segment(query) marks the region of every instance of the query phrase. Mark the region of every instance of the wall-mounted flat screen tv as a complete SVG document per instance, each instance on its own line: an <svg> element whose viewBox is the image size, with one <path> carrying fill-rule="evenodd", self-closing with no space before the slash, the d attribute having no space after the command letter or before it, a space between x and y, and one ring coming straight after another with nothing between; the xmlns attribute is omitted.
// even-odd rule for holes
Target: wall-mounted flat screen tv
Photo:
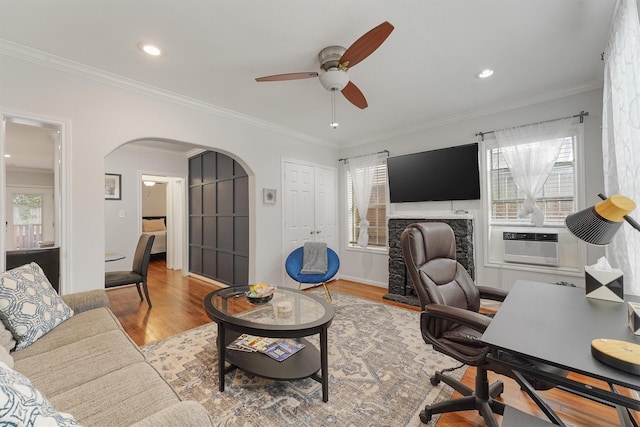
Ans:
<svg viewBox="0 0 640 427"><path fill-rule="evenodd" d="M480 189L478 151L478 143L464 145L387 158L388 175L390 198L391 203L429 201L480 200Z"/></svg>

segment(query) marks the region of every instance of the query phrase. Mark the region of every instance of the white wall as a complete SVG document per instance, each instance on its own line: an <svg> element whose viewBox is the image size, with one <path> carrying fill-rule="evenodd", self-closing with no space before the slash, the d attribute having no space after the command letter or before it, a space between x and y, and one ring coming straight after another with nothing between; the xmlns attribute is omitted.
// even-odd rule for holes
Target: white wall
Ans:
<svg viewBox="0 0 640 427"><path fill-rule="evenodd" d="M6 185L23 186L36 186L50 188L54 188L54 174L52 171L27 169L23 170L15 169L8 169L6 172Z"/></svg>
<svg viewBox="0 0 640 427"><path fill-rule="evenodd" d="M393 156L476 142L475 133L510 127L577 114L583 110L590 113L584 123L585 163L585 205L591 205L598 201L597 194L603 191L603 175L601 141L602 90L592 90L557 99L484 115L477 114L473 117L424 129L410 134L400 135L368 144L341 150L340 157L346 157L388 149ZM484 252L485 230L483 225L486 220L481 201L459 201L454 203L454 209L468 210L474 221L475 234L474 238L477 284L502 287L508 289L519 279L525 279L549 282L566 281L584 287L583 273L571 273L543 272L535 268L514 269L508 266L498 268L486 265ZM342 244L341 277L355 279L360 278L369 283L386 287L388 280L387 255L348 249L343 237ZM452 216L450 202L398 203L391 205L389 215L443 215ZM587 252L587 264L592 264L604 253L600 248L588 247ZM340 170L340 212L344 212L345 198L344 169ZM340 229L345 230L345 215L340 215ZM483 173L480 180L484 183Z"/></svg>
<svg viewBox="0 0 640 427"><path fill-rule="evenodd" d="M141 183L141 194L142 216L166 216L167 212L167 183L158 182L153 186L147 186Z"/></svg>
<svg viewBox="0 0 640 427"><path fill-rule="evenodd" d="M237 159L250 174L251 212L250 279L277 283L280 278L282 255L273 247L281 247L281 205L262 206L261 193L263 187L280 189L280 166L282 156L333 166L337 160L337 150L331 146L311 143L262 123L252 123L240 116L225 113L200 103L175 98L143 87L127 89L128 84L114 85L106 78L69 70L66 64L34 58L21 59L2 54L0 60L0 112L64 123L66 132L62 141L67 163L65 171L69 196L65 210L67 230L63 230L62 259L68 270L62 277L62 293L103 288L105 237L105 202L103 196L105 157L120 145L139 139L166 139L190 143L223 152ZM122 233L131 233L128 224ZM126 205L125 213L135 208ZM123 187L123 195L131 190ZM108 172L119 173L110 167Z"/></svg>
<svg viewBox="0 0 640 427"><path fill-rule="evenodd" d="M130 269L137 242L141 232L142 202L144 195L140 178L143 173L148 174L181 177L187 178L188 174L188 160L187 156L164 151L154 151L146 149L137 149L126 145L116 149L104 159L104 169L106 173L115 173L121 175L121 200L104 200L104 219L105 251L121 253L127 257L123 260L106 263L106 271L124 270Z"/></svg>

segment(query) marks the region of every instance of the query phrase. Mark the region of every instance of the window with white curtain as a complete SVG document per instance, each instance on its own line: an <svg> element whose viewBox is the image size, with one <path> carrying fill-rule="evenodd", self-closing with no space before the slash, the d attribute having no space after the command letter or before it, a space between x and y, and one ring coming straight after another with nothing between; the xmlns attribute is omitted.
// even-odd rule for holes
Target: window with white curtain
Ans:
<svg viewBox="0 0 640 427"><path fill-rule="evenodd" d="M536 197L536 205L544 212L545 224L561 226L566 216L575 211L577 186L576 181L576 155L577 135L562 138L563 140L558 158L541 190ZM489 218L492 225L504 224L531 225L531 220L527 218L520 218L519 215L525 198L525 194L516 185L500 149L495 143L487 143L486 157L488 178L487 180L489 200ZM545 144L544 139L531 144Z"/></svg>
<svg viewBox="0 0 640 427"><path fill-rule="evenodd" d="M369 239L367 247L368 249L386 250L387 246L386 202L387 186L387 170L385 161L375 167L372 191L367 212L367 219L369 223L368 229ZM348 232L348 247L359 248L358 243L360 218L355 199L351 174L347 167L346 171L347 191L347 200L348 218L347 222Z"/></svg>

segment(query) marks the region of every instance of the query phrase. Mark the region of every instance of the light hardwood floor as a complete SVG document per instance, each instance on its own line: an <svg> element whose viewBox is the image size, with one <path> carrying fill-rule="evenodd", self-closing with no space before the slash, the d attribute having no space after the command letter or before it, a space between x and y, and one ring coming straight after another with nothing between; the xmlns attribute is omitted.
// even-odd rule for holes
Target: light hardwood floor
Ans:
<svg viewBox="0 0 640 427"><path fill-rule="evenodd" d="M202 306L203 297L218 287L208 282L194 278L184 277L177 271L167 270L164 261L152 261L149 271L149 287L153 308L149 310L145 302L140 301L134 286L107 290L112 310L118 318L127 332L138 345L144 345L210 322ZM540 392L543 399L549 403L568 426L620 426L615 410L558 390ZM414 310L418 309L382 299L386 289L342 280L337 280L329 284L330 290ZM490 373L490 380L501 379L505 382L505 390L502 396L504 402L520 410L543 418L542 413L525 393L521 392L517 384L510 379ZM481 417L474 411L445 414L437 422L437 427L485 426ZM462 380L472 388L475 376L474 368L467 368ZM591 380L592 385L604 386ZM448 387L442 383L439 387Z"/></svg>

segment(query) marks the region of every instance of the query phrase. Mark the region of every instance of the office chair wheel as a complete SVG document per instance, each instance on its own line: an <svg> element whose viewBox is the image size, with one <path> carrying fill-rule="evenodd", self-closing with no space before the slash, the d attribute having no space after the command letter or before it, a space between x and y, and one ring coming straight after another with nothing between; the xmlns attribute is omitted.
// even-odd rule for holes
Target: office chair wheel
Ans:
<svg viewBox="0 0 640 427"><path fill-rule="evenodd" d="M419 417L422 423L426 424L431 420L432 416L431 411L425 408L425 410L420 412Z"/></svg>
<svg viewBox="0 0 640 427"><path fill-rule="evenodd" d="M441 381L435 375L431 377L430 378L430 383L434 386L435 386L439 385Z"/></svg>

